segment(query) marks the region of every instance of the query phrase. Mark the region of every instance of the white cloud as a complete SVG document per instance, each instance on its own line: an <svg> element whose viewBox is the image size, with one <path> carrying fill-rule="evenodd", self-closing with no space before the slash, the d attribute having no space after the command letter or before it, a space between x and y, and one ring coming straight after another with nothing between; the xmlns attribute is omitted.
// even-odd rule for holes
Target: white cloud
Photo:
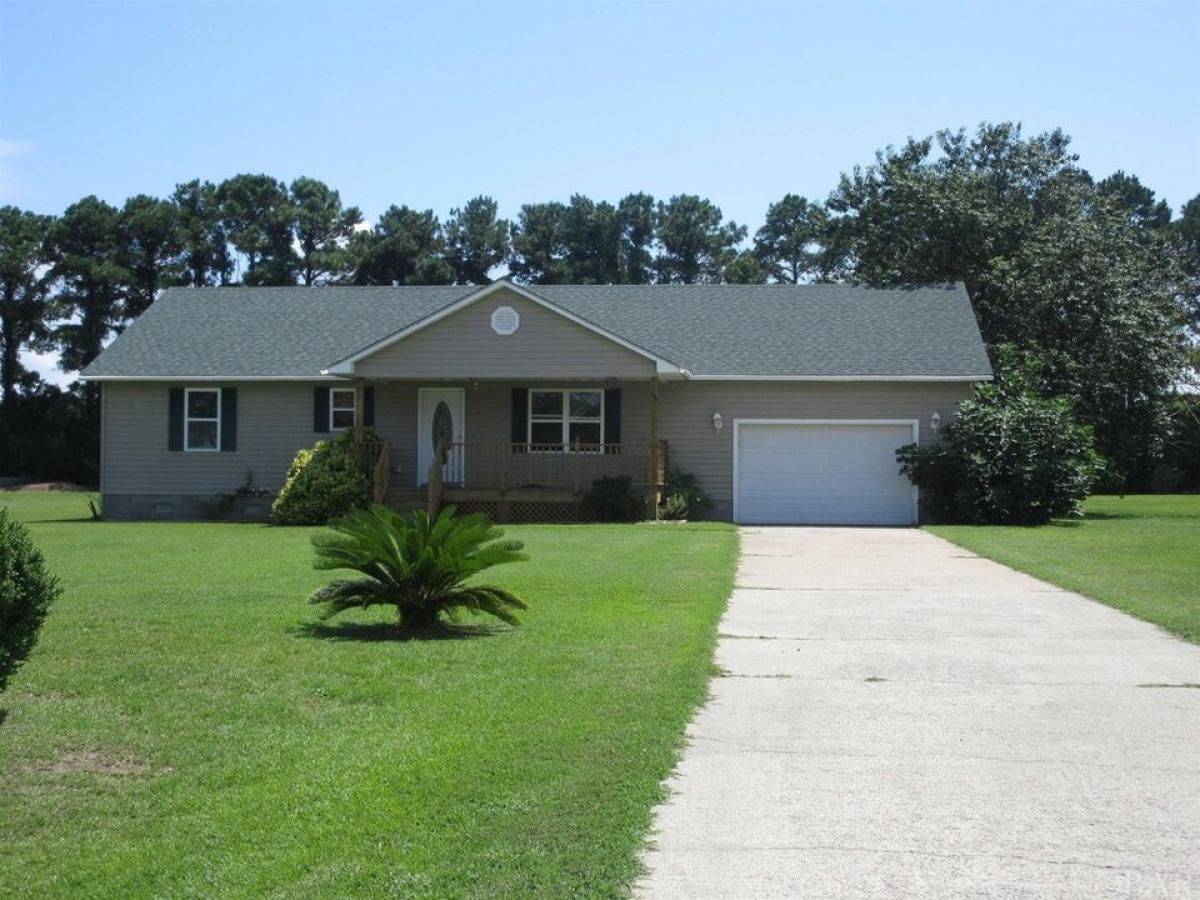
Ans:
<svg viewBox="0 0 1200 900"><path fill-rule="evenodd" d="M59 356L57 352L38 353L22 350L19 356L21 364L27 369L37 373L46 381L64 388L76 379L76 373L68 373L61 370L58 366Z"/></svg>

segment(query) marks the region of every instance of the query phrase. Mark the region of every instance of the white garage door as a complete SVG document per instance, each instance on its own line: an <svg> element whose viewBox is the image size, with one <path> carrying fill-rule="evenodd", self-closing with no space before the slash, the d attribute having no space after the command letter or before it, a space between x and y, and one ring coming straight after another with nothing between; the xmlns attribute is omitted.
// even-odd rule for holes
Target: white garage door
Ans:
<svg viewBox="0 0 1200 900"><path fill-rule="evenodd" d="M735 521L747 523L772 524L905 525L915 522L914 490L910 482L899 474L895 449L914 440L913 422L861 423L828 422L745 422L735 425Z"/></svg>

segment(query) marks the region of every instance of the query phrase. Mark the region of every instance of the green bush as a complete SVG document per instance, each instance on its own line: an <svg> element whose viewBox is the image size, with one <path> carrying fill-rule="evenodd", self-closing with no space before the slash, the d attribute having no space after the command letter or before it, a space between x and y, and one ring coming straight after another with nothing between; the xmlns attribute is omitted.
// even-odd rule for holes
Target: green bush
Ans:
<svg viewBox="0 0 1200 900"><path fill-rule="evenodd" d="M660 506L660 516L664 519L687 519L694 520L702 518L711 506L711 501L707 494L700 488L697 477L673 467L668 467L664 489L664 499Z"/></svg>
<svg viewBox="0 0 1200 900"><path fill-rule="evenodd" d="M601 521L614 522L624 522L639 521L645 517L645 500L632 488L632 479L627 476L607 476L593 480L591 489L585 496L585 503L590 513Z"/></svg>
<svg viewBox="0 0 1200 900"><path fill-rule="evenodd" d="M317 534L312 539L316 555L314 565L318 570L351 569L367 577L335 581L311 594L308 602L322 606L322 619L348 609L376 605L394 605L401 628L427 628L438 624L441 613L456 621L464 610L473 614L486 613L510 624L519 624L512 610L527 608L524 602L510 591L494 586L463 583L492 566L526 559L521 541L502 541L503 531L490 525L481 513L458 518L454 506L447 506L433 520L422 510L404 516L377 503L364 510L356 510L329 525L335 534Z"/></svg>
<svg viewBox="0 0 1200 900"><path fill-rule="evenodd" d="M910 444L897 451L902 473L921 488L928 512L938 521L986 524L1043 524L1052 518L1080 515L1080 507L1104 467L1093 447L1091 428L1079 422L1067 398L1042 396L1036 391L1037 369L1029 364L1018 364L1007 357L998 381L977 386L973 397L960 404L957 415L944 426L939 444L924 449Z"/></svg>
<svg viewBox="0 0 1200 900"><path fill-rule="evenodd" d="M280 525L320 525L368 504L371 494L370 479L355 455L353 431L347 431L330 441L320 441L312 448L299 451L291 465L286 482L272 505L273 519ZM368 433L368 440L376 440L373 434Z"/></svg>
<svg viewBox="0 0 1200 900"><path fill-rule="evenodd" d="M38 631L52 603L62 591L58 583L46 570L42 555L32 543L24 526L9 519L6 509L0 508L0 691L4 690L8 679L26 658L36 643Z"/></svg>

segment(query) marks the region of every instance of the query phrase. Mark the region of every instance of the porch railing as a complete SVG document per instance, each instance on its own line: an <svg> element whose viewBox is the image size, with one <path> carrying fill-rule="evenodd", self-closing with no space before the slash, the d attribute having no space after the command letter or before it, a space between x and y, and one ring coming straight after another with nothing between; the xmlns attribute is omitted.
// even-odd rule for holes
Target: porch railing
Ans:
<svg viewBox="0 0 1200 900"><path fill-rule="evenodd" d="M659 447L651 444L598 444L577 442L570 445L497 442L456 442L448 446L440 472L441 480L446 487L464 486L502 491L547 489L581 494L589 489L596 478L628 476L636 487L661 484L662 454Z"/></svg>

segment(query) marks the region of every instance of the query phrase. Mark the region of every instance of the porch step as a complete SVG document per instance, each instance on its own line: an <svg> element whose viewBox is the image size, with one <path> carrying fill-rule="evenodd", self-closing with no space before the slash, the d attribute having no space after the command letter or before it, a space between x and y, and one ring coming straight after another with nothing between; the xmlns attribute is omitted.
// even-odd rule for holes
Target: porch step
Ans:
<svg viewBox="0 0 1200 900"><path fill-rule="evenodd" d="M384 505L402 512L407 512L417 509L425 509L428 498L427 492L423 489L413 488L389 488L384 497Z"/></svg>

